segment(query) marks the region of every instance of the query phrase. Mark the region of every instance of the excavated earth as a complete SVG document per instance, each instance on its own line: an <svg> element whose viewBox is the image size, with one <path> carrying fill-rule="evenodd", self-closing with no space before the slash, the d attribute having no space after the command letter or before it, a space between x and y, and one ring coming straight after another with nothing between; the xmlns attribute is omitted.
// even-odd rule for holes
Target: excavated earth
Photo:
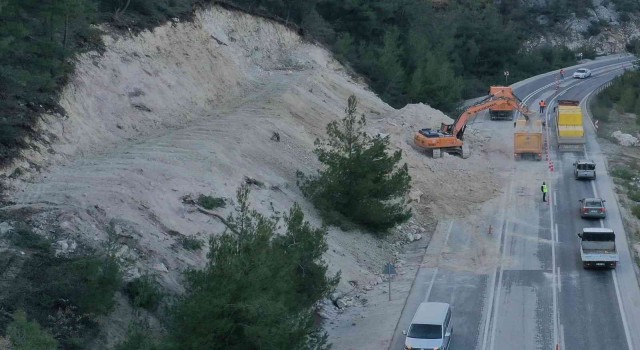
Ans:
<svg viewBox="0 0 640 350"><path fill-rule="evenodd" d="M312 152L314 139L324 136L326 124L343 116L348 95L356 94L370 133L389 134L393 146L402 150L412 177L411 203L415 216L410 223L397 227L389 238L378 239L367 233L329 227L329 249L325 256L331 272L342 271L342 280L335 295L351 297L324 303L321 312L336 349L347 348L341 341L343 332L358 332L359 326L349 320L344 309L357 300L366 305L365 293L369 292L369 308L377 307L371 300L383 298L382 263L402 256L406 233L421 233L424 246L439 219L471 215L483 202L498 196L511 159L507 141L471 124L467 132L467 142L471 143L472 155L468 160L448 155L434 160L412 145L413 134L421 127L436 127L450 118L424 104L409 105L399 111L388 106L330 55L326 49L301 37L293 31L272 21L216 7L200 11L190 23L173 22L138 35L106 34L104 53L91 52L78 57L75 74L59 99L65 115L44 115L39 127L46 138L24 153L24 160L2 170L8 186L6 212L30 213L36 231L55 240L62 255L79 246L104 247L107 243L122 263L127 280L151 272L170 292L181 292L181 274L186 268L204 265L207 249L197 252L185 250L178 242L182 236L204 239L225 229L217 218L199 212L181 200L184 196L204 194L233 200L240 184L250 178L263 184L252 188L251 204L263 214L284 213L295 201L301 204L310 223L321 225L318 214L296 188L296 170L312 173L320 166ZM122 337L133 314L123 301L114 313L104 320L104 329L97 343L108 345ZM374 339L392 336L367 329ZM408 286L412 276L409 269L401 280ZM225 217L232 209L232 205L217 212ZM279 142L270 139L275 131L281 136Z"/></svg>

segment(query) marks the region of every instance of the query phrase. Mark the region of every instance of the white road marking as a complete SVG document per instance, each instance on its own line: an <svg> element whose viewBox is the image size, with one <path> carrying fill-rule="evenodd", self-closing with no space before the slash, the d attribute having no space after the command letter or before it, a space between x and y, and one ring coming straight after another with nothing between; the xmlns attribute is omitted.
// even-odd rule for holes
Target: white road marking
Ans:
<svg viewBox="0 0 640 350"><path fill-rule="evenodd" d="M452 220L449 225L448 230L444 243L443 248L446 248L447 244L448 246L448 241L452 230L453 222Z"/></svg>
<svg viewBox="0 0 640 350"><path fill-rule="evenodd" d="M557 191L554 191L553 200L553 204L555 208L557 205Z"/></svg>
<svg viewBox="0 0 640 350"><path fill-rule="evenodd" d="M487 309L488 313L485 322L483 335L482 350L487 350L487 343L489 336L489 330L495 322L495 318L496 312L491 312L494 302L494 297L497 287L498 289L498 296L501 285L500 283L496 288L496 281L498 270L494 269L490 283L489 294L489 304ZM509 227L508 226L508 222L506 222L507 212L507 206L505 202L503 209L501 222L505 222L505 228ZM506 201L507 203L510 199L512 194L512 183L510 181L507 190ZM502 241L503 230L500 229L500 233L497 237L497 244L499 248ZM502 265L500 265L500 276L502 273ZM503 256L505 250L503 246Z"/></svg>
<svg viewBox="0 0 640 350"><path fill-rule="evenodd" d="M560 273L560 268L558 265L557 270L557 277L558 291L561 292L562 292Z"/></svg>
<svg viewBox="0 0 640 350"><path fill-rule="evenodd" d="M561 348L562 350L566 350L565 342L564 339L565 339L564 328L563 324L560 324L560 340Z"/></svg>
<svg viewBox="0 0 640 350"><path fill-rule="evenodd" d="M555 248L557 240L557 224L555 224L553 214L553 210L549 210L550 219L552 234L552 241L551 245L552 251L552 269L554 285L552 286L553 296L553 329L554 337L553 343L556 344L558 343L558 323L559 319L558 306L558 291L556 285L556 278L560 278L556 274L556 257Z"/></svg>
<svg viewBox="0 0 640 350"><path fill-rule="evenodd" d="M493 325L491 333L490 349L493 349L495 338L497 320L499 305L501 305L497 302L493 314L492 321ZM496 300L499 301L500 299L501 290L503 274L503 267L501 263L499 275L496 297ZM506 249L503 249L502 260L503 262L505 259Z"/></svg>
<svg viewBox="0 0 640 350"><path fill-rule="evenodd" d="M492 316L490 312L492 308L494 299L496 277L497 273L497 268L493 273L490 281L489 296L489 305L487 309L489 312L485 321L485 323L483 335L482 350L486 350L487 341L488 337L489 327L492 322Z"/></svg>
<svg viewBox="0 0 640 350"><path fill-rule="evenodd" d="M618 284L617 276L614 268L611 272L613 277L614 285L618 302L619 308L621 315L623 325L625 332L626 339L629 350L634 350L633 344L631 340L630 335L629 328L627 323L626 314L623 307L621 296Z"/></svg>
<svg viewBox="0 0 640 350"><path fill-rule="evenodd" d="M438 267L436 267L434 271L430 282L429 287L425 296L425 297L424 301L428 301L430 296L431 291L434 284L434 282L438 272Z"/></svg>
<svg viewBox="0 0 640 350"><path fill-rule="evenodd" d="M611 272L613 278L616 295L619 309L621 316L627 344L629 350L634 350L633 344L630 337L630 333L627 321L626 314L624 309L617 278L616 269L612 269ZM599 197L596 185L596 181L591 181L592 189L595 197ZM601 228L604 228L604 220L600 218L599 222ZM585 156L587 155L586 146L585 144ZM587 97L592 94L590 93Z"/></svg>
<svg viewBox="0 0 640 350"><path fill-rule="evenodd" d="M555 280L560 277L556 275L556 266L555 247L557 240L557 226L554 221L553 214L553 210L549 210L550 221L552 256L552 279L554 282L552 287L553 293L553 320L554 344L558 344L558 325L559 319L557 295L557 291L556 284L560 284ZM544 116L546 121L546 133L549 159L551 159L550 144L551 141L549 135L550 124L549 123L550 117L549 110L547 109ZM533 92L524 99L523 102L531 98L535 94L555 84L554 82ZM551 106L555 100L564 93L560 93L551 100L548 106ZM557 196L554 190L554 206L556 206L555 200ZM550 168L548 172L552 172ZM492 337L492 345L493 343L493 335ZM553 232L555 227L555 233Z"/></svg>
<svg viewBox="0 0 640 350"><path fill-rule="evenodd" d="M434 284L439 269L440 268L436 267L432 276L424 301L429 301L430 294ZM447 246L448 242L452 229L453 223L453 219L449 224L447 231L447 235L446 235L443 247L444 248Z"/></svg>

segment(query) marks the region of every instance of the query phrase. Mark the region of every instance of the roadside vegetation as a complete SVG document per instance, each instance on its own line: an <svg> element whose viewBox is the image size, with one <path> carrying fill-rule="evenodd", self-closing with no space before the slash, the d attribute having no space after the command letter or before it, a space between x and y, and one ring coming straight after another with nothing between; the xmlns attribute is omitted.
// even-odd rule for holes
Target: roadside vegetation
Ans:
<svg viewBox="0 0 640 350"><path fill-rule="evenodd" d="M627 162L629 163L619 165L611 169L610 173L613 177L614 182L620 190L620 192L629 200L631 213L638 219L640 219L640 165L634 162Z"/></svg>
<svg viewBox="0 0 640 350"><path fill-rule="evenodd" d="M249 202L249 184L244 184L238 191L235 211L224 221L228 229L210 240L205 269L185 271L185 294L168 298L152 275L144 275L124 284L118 263L112 258L89 250L64 257L58 255L52 241L35 232L25 223L19 223L0 237L0 246L4 247L0 256L0 336L0 345L9 342L15 350L89 349L98 331L98 318L111 312L115 305L114 294L120 292L126 296L134 309L144 309L159 317L167 334L162 337L148 330L144 324L132 324L126 338L114 348L120 350L279 349L328 349L326 334L315 324L315 304L333 291L340 278L339 274L328 276L327 267L321 256L327 251L326 229L312 227L305 219L301 208L296 204L282 217L266 217L253 210Z"/></svg>
<svg viewBox="0 0 640 350"><path fill-rule="evenodd" d="M611 85L591 100L590 109L594 118L599 121L598 135L617 145L616 140L611 136L613 132L618 131L635 136L640 132L640 73L637 69L628 71L613 80ZM623 220L626 231L631 233L632 242L636 244L640 241L640 197L640 165L637 160L639 155L635 147L630 148L616 145L617 150L608 156L609 164L616 164L610 168L610 173L616 186L616 190L621 197L621 204L627 208L633 216ZM636 54L640 54L640 41L634 40L628 45L627 49ZM636 261L640 265L640 256L636 256Z"/></svg>
<svg viewBox="0 0 640 350"><path fill-rule="evenodd" d="M58 255L50 240L34 232L28 224L18 221L13 228L0 237L0 245L12 247L2 250L0 257L0 331L14 345L14 349L56 349L55 344L63 349L83 349L98 332L98 317L108 314L115 307L114 294L122 288L122 279L118 264L110 256L87 249L83 252L65 256Z"/></svg>
<svg viewBox="0 0 640 350"><path fill-rule="evenodd" d="M364 131L366 120L364 115L357 117L357 98L352 95L348 100L345 119L329 123L327 127L327 139L316 139L314 152L324 167L316 175L308 176L298 171L298 183L304 195L310 199L320 211L327 222L347 228L351 222L377 232L382 232L410 218L411 212L406 206L405 197L411 187L407 164L399 165L402 157L402 152L398 150L392 152L389 148L389 137L380 135L370 136Z"/></svg>
<svg viewBox="0 0 640 350"><path fill-rule="evenodd" d="M158 307L163 297L163 293L160 286L151 275L144 275L129 282L125 285L124 292L128 297L132 306L142 308L154 312Z"/></svg>
<svg viewBox="0 0 640 350"><path fill-rule="evenodd" d="M314 324L314 304L332 292L340 276L327 277L327 265L322 260L322 255L327 249L325 230L313 227L306 221L300 208L296 203L283 218L266 217L251 209L249 201L249 186L245 184L237 190L237 210L226 220L229 230L211 239L209 244L208 263L203 270L189 270L185 275L186 292L176 303L170 314L171 322L167 325L168 335L159 341L152 337L139 326L131 326L128 337L115 349L124 350L161 349L165 350L230 349L328 349L326 334ZM281 224L282 234L277 233Z"/></svg>
<svg viewBox="0 0 640 350"><path fill-rule="evenodd" d="M618 77L613 80L611 85L600 93L592 100L591 107L594 117L601 122L606 123L613 119L617 122L619 118L624 117L625 114L629 114L630 119L636 124L635 130L638 130L640 125L640 71L631 70Z"/></svg>
<svg viewBox="0 0 640 350"><path fill-rule="evenodd" d="M66 0L54 1L18 0L0 0L0 128L0 163L9 161L28 145L24 137L38 138L34 125L38 114L47 112L63 114L57 103L57 96L73 70L73 57L78 53L101 48L100 32L95 24L105 23L116 30L139 31L155 27L173 18L189 19L196 7L216 3L275 19L330 47L338 58L367 78L373 90L394 107L400 107L409 102L425 102L438 109L453 111L460 100L486 93L488 85L505 84L504 70L509 70L510 82L575 63L575 53L565 47L544 47L530 51L522 50L523 41L565 19L572 11L585 12L591 4L582 0L553 1L547 8L506 1L496 5L491 2L405 0L401 1L363 0L348 1L334 0L271 1L261 0L170 0ZM638 3L631 0L612 0L622 13L638 11ZM551 22L549 26L540 26L535 19L545 15ZM586 47L578 50L588 59L594 56L593 49ZM592 30L601 30L602 24L598 23Z"/></svg>

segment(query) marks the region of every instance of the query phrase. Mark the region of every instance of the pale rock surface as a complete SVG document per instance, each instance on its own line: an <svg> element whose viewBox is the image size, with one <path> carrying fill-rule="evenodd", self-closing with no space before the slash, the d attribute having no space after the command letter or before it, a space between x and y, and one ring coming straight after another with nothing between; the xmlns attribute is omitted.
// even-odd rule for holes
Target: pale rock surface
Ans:
<svg viewBox="0 0 640 350"><path fill-rule="evenodd" d="M629 134L623 133L620 131L614 131L611 136L616 139L619 144L623 146L636 146L638 143L638 138L635 137Z"/></svg>
<svg viewBox="0 0 640 350"><path fill-rule="evenodd" d="M313 152L315 138L324 137L327 123L343 117L347 99L352 93L359 99L358 112L366 115L368 133L388 135L392 148L401 150L413 180L410 198L415 220L391 231L389 238L381 239L369 233L328 227L326 260L330 275L341 271L342 278L334 301L352 305L355 314L336 312L332 301L320 303L320 313L331 320L325 325L336 350L350 347L349 332L359 332L367 342L362 348L378 348L393 331L395 315L400 315L402 297L408 291L417 262L408 262L392 280L392 303L383 303L388 286L380 275L384 263L400 258L404 244L424 244L438 220L469 215L486 201L502 194L502 183L512 164L510 139L475 121L468 126L465 137L473 152L468 160L453 156L434 159L413 144L413 136L422 127L438 128L442 122L451 123L453 119L421 102L394 110L353 77L323 47L303 40L297 33L271 21L214 6L197 12L193 22L173 22L135 36L115 34L105 36L105 53L91 52L78 56L75 72L59 98L66 115L45 115L39 128L50 134L51 144L42 143L24 152L25 161L0 170L0 175L10 175L17 168L26 169L29 175L9 182L8 200L14 203L6 210L38 209L37 224L45 228L56 226L79 243L98 248L114 243L128 280L147 274L156 274L159 282L171 292L182 293L182 272L205 265L207 248L191 252L180 247L179 237L197 237L204 240L225 230L221 221L195 210L180 200L188 195L205 194L228 199L231 204L218 211L224 217L232 211L237 187L248 177L269 186L252 186L251 206L267 215L286 212L297 201L313 226L321 226L320 216L296 187L296 170L311 174L320 167ZM92 348L110 347L127 333L127 323L115 316L131 314L120 302L112 317L100 322L105 326ZM361 319L364 306L369 312L386 316L383 323L369 317L352 327L352 316ZM356 285L373 287L369 292L348 282L356 280ZM280 142L269 140L278 131ZM33 165L46 169L41 172L33 172Z"/></svg>

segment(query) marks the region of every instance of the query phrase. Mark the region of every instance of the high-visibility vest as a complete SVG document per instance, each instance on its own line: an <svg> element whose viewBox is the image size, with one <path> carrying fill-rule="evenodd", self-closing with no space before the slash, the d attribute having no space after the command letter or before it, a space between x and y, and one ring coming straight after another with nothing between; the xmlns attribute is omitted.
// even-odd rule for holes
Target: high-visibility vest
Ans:
<svg viewBox="0 0 640 350"><path fill-rule="evenodd" d="M542 102L541 100L539 104L541 107L545 107L546 105L546 104L543 99Z"/></svg>
<svg viewBox="0 0 640 350"><path fill-rule="evenodd" d="M542 191L543 193L547 193L548 191L547 185L542 185Z"/></svg>

